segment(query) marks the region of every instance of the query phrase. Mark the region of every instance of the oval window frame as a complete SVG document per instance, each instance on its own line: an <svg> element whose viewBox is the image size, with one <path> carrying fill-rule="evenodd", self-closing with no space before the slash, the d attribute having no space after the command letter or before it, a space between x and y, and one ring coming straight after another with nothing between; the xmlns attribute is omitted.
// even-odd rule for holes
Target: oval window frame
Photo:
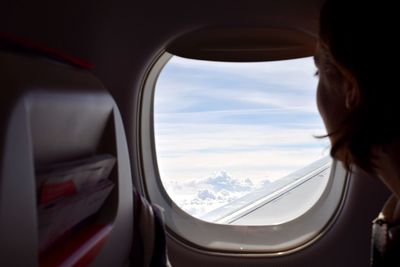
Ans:
<svg viewBox="0 0 400 267"><path fill-rule="evenodd" d="M191 216L178 207L168 195L161 181L158 169L154 131L154 100L155 86L160 73L169 60L173 55L165 51L155 62L146 76L142 87L140 109L140 126L138 139L140 150L142 189L149 200L153 203L161 206L164 210L166 228L170 237L183 244L193 248L212 253L235 255L279 256L294 252L310 245L319 239L333 224L343 206L348 186L348 174L340 163L333 161L328 184L322 195L315 205L301 216L291 221L277 225L253 226L218 224L203 221Z"/></svg>

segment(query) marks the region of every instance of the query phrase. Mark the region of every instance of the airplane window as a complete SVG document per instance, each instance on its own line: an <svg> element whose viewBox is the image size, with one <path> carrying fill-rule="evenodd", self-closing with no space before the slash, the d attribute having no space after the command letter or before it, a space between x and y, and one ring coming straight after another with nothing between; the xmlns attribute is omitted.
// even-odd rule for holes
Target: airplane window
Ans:
<svg viewBox="0 0 400 267"><path fill-rule="evenodd" d="M331 165L329 154L329 141L325 138L315 138L326 133L316 107L315 94L317 80L314 76L315 69L312 58L307 58L257 63L237 63L215 62L186 59L173 56L162 70L156 83L154 97L154 139L160 178L167 194L183 211L201 220L221 224L244 225L271 225L283 223L297 218L306 212L316 203L323 193L328 183Z"/></svg>

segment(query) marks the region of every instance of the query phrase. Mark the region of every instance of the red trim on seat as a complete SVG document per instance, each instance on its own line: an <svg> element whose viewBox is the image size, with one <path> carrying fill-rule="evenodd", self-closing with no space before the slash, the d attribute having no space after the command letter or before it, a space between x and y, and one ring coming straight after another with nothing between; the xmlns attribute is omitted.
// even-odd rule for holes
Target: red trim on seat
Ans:
<svg viewBox="0 0 400 267"><path fill-rule="evenodd" d="M105 225L97 224L88 226L79 232L69 236L65 236L64 239L60 240L47 250L39 255L39 267L58 267L62 266L75 267L86 267L98 256L108 237L112 230L112 225Z"/></svg>
<svg viewBox="0 0 400 267"><path fill-rule="evenodd" d="M81 68L88 69L92 69L94 66L94 64L80 58L73 56L67 54L59 50L47 47L27 39L16 36L8 33L0 32L0 42L2 41L28 49L41 54L45 56L48 56Z"/></svg>

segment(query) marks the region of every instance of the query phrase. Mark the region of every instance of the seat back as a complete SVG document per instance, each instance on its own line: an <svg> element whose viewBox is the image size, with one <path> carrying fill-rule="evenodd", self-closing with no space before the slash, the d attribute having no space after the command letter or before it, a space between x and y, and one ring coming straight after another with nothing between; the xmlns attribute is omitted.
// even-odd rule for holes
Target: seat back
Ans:
<svg viewBox="0 0 400 267"><path fill-rule="evenodd" d="M12 51L0 51L0 96L0 132L0 266L49 266L63 264L85 266L123 266L128 263L132 239L133 209L131 172L125 134L120 114L114 101L99 80L87 71L63 62L55 61L30 53L23 53ZM109 178L115 185L98 212L73 233L68 232L68 242L57 241L49 254L39 250L39 223L42 219L39 210L40 183L38 179L40 172L51 166L63 166L67 163L104 154L111 155L117 159Z"/></svg>

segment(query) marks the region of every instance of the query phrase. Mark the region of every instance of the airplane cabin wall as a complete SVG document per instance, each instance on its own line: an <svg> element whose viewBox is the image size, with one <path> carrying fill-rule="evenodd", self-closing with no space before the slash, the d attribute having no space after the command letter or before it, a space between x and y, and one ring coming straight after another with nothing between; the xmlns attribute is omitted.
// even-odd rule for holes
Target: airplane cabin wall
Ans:
<svg viewBox="0 0 400 267"><path fill-rule="evenodd" d="M3 2L0 12L0 32L8 32L85 59L95 64L93 72L105 85L110 91L119 107L124 123L130 153L134 183L140 185L139 153L137 139L139 120L139 102L141 95L141 87L148 70L170 42L185 33L201 28L215 26L233 27L242 26L294 26L312 34L316 34L318 10L321 0L311 0L299 1L293 0L277 1L267 0L247 1L207 0L195 2L191 1L136 1L132 0L38 1L7 0ZM185 266L189 263L193 266L354 266L366 266L369 242L369 223L379 210L388 193L381 184L372 178L358 175L351 179L346 204L337 222L329 232L315 244L303 250L288 256L275 258L243 258L209 255L188 249L169 239L171 261L178 266Z"/></svg>

